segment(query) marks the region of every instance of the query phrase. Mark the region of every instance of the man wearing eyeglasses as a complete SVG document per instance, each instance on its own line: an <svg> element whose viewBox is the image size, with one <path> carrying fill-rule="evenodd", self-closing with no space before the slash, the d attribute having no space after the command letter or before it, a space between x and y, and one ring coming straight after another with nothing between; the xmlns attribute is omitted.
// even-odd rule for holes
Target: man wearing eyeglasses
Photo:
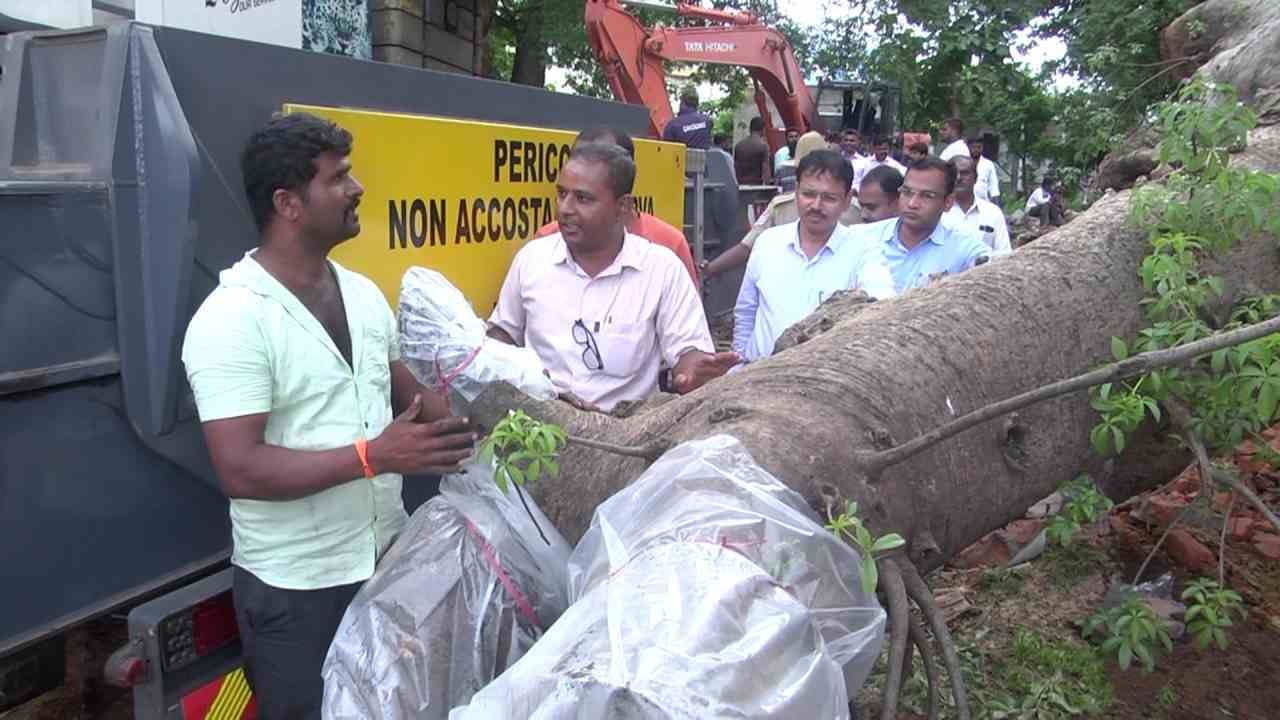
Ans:
<svg viewBox="0 0 1280 720"><path fill-rule="evenodd" d="M957 180L956 168L936 157L928 157L910 167L899 190L899 218L856 226L857 235L881 245L898 294L923 286L944 276L961 272L989 260L993 251L966 227L942 222L943 214L953 206Z"/></svg>
<svg viewBox="0 0 1280 720"><path fill-rule="evenodd" d="M893 281L883 261L879 245L854 239L849 228L837 222L852 201L853 167L838 152L820 149L805 156L797 167L796 205L800 220L765 230L755 241L735 307L734 349L749 362L772 354L777 339L786 328L810 314L820 303L838 291L856 287L879 299L894 295Z"/></svg>
<svg viewBox="0 0 1280 720"><path fill-rule="evenodd" d="M557 179L559 232L532 240L516 254L489 321L491 338L534 349L563 397L581 408L609 411L620 402L641 400L658 390L659 367L664 361L671 369L671 387L680 394L694 390L739 362L737 353L716 353L694 284L673 252L625 231L632 214L635 164L623 149L611 144L589 143L576 146Z"/></svg>

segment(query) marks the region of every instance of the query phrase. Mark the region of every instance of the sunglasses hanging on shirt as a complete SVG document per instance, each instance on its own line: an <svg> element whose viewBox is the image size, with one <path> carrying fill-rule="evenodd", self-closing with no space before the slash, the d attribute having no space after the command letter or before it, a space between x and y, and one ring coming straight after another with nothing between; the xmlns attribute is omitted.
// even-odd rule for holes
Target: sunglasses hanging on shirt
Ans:
<svg viewBox="0 0 1280 720"><path fill-rule="evenodd" d="M592 332L586 325L582 319L577 319L572 326L572 335L575 342L580 345L584 346L582 357L583 362L587 369L593 371L603 371L603 364L597 342ZM599 326L597 322L595 326L598 332Z"/></svg>

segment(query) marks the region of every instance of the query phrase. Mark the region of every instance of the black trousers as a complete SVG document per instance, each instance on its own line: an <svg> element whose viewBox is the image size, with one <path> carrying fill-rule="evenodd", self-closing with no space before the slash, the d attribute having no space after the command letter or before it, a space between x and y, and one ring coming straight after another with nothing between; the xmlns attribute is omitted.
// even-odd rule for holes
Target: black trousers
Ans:
<svg viewBox="0 0 1280 720"><path fill-rule="evenodd" d="M258 714L262 720L309 720L320 718L323 693L322 665L342 617L361 584L357 583L315 590L287 590L268 585L251 573L237 566L233 569L233 596L245 663L246 677L256 697Z"/></svg>

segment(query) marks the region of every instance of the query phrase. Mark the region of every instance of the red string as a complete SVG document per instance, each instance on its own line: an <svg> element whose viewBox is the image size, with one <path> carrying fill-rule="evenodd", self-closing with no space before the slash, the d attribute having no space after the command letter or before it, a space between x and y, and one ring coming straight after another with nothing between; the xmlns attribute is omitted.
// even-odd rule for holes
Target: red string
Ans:
<svg viewBox="0 0 1280 720"><path fill-rule="evenodd" d="M539 632L543 630L533 609L527 598L520 590L513 580L501 565L493 548L469 519L464 517L464 521L469 532L479 545L487 562L507 592L512 598L520 614Z"/></svg>
<svg viewBox="0 0 1280 720"><path fill-rule="evenodd" d="M450 385L477 356L483 344L483 342L466 356L460 364L447 374L443 372L442 368L439 361L439 352L438 350L433 360L434 368L439 381L438 389L441 394L447 396Z"/></svg>

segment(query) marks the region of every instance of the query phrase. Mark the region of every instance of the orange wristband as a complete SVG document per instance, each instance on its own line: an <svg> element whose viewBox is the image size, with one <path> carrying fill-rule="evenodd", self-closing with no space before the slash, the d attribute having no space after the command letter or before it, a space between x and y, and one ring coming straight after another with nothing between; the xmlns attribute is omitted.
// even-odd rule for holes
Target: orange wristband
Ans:
<svg viewBox="0 0 1280 720"><path fill-rule="evenodd" d="M354 444L355 450L359 458L363 468L364 474L366 478L373 478L376 474L368 459L368 441L362 438L356 440Z"/></svg>

